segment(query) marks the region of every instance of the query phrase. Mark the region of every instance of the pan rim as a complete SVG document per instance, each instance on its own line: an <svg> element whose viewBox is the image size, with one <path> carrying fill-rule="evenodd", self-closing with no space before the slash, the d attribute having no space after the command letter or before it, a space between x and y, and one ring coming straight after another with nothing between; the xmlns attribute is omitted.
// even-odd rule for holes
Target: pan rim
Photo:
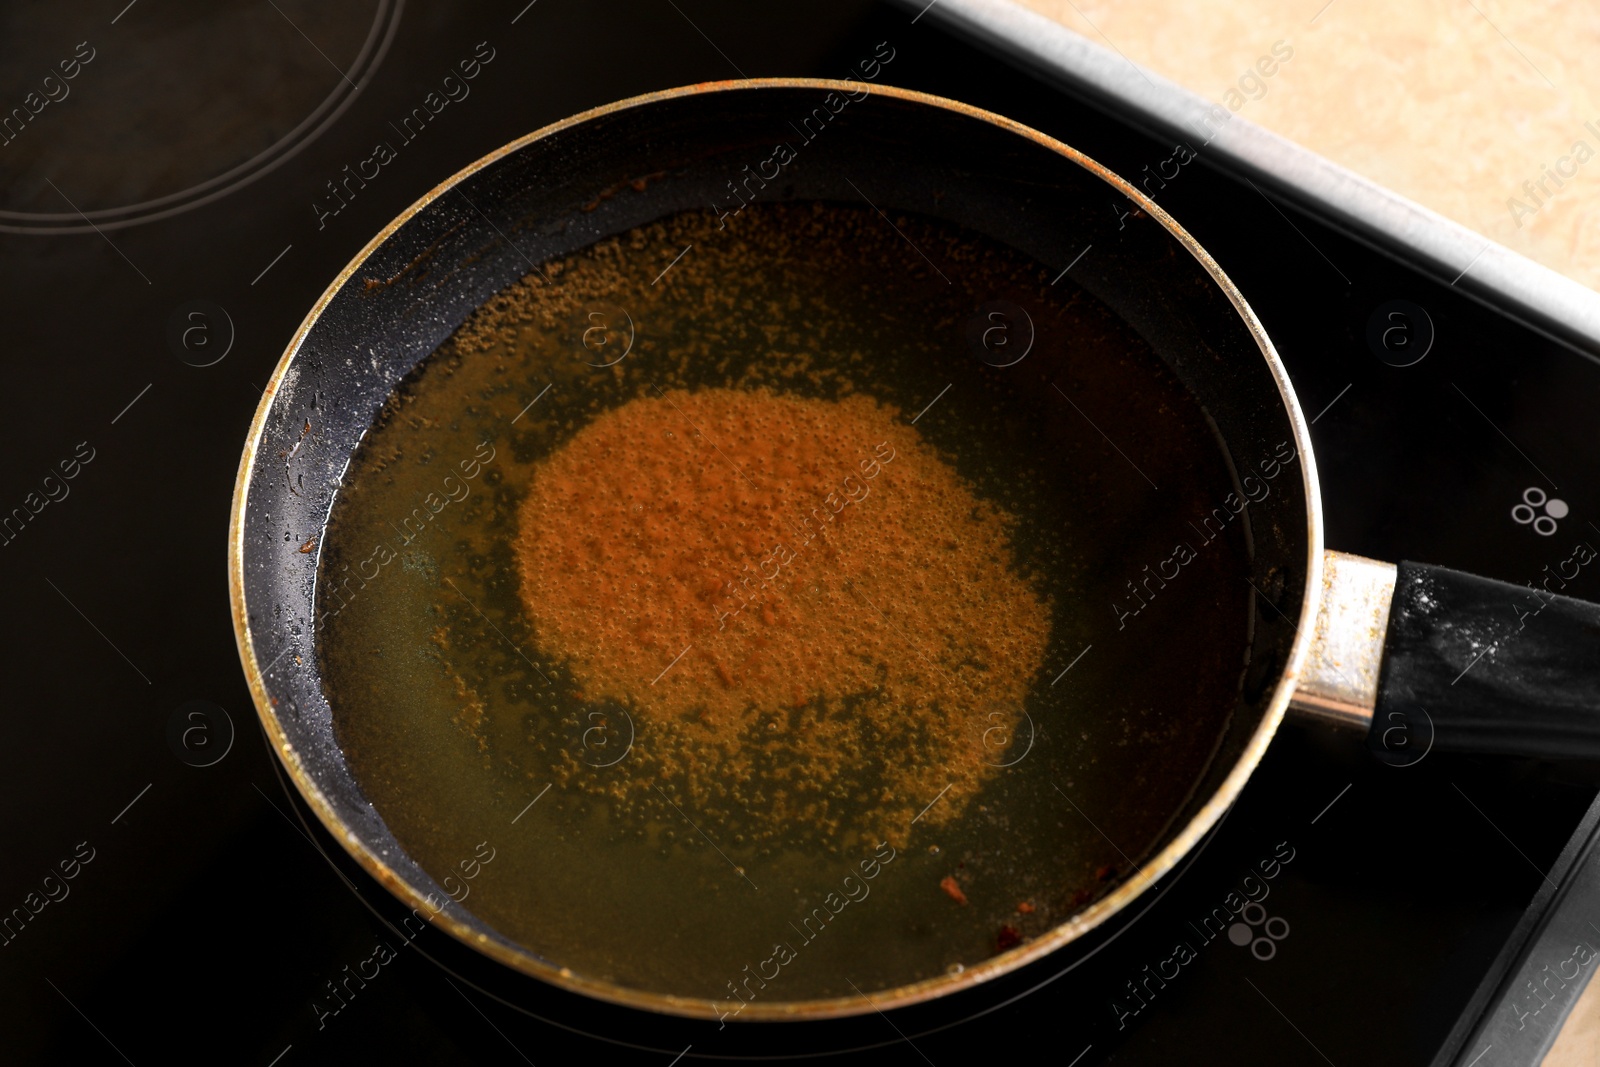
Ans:
<svg viewBox="0 0 1600 1067"><path fill-rule="evenodd" d="M1229 773L1189 822L1133 875L1083 911L1039 937L962 970L857 997L747 1002L739 1014L751 1021L830 1019L913 1005L974 987L1024 966L1080 938L1131 904L1186 856L1236 800L1277 732L1308 656L1322 593L1323 539L1322 501L1309 430L1286 370L1262 324L1236 286L1198 241L1141 190L1083 153L1039 131L998 114L937 95L885 85L873 85L870 93L957 113L1023 137L1079 165L1127 197L1171 234L1198 262L1235 307L1272 374L1294 438L1306 501L1307 547L1304 596L1289 655L1264 714ZM704 93L793 88L860 93L863 82L829 79L780 77L708 82L642 94L580 112L503 145L455 172L413 202L369 240L324 290L293 334L263 391L246 438L231 503L228 544L230 610L240 657L257 715L277 758L321 823L364 870L405 904L459 941L502 964L556 986L625 1007L699 1019L722 1019L721 1001L645 991L577 975L507 941L500 944L442 911L434 912L425 899L341 819L299 757L274 709L256 653L244 593L244 536L249 486L276 392L324 311L382 244L430 204L473 175L522 148L570 128L613 113Z"/></svg>

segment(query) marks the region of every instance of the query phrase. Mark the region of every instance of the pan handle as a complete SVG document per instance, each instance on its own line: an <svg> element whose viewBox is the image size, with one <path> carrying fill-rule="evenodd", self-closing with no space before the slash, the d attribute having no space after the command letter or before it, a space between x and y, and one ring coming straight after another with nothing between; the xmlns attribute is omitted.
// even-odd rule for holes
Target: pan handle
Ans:
<svg viewBox="0 0 1600 1067"><path fill-rule="evenodd" d="M1297 710L1367 729L1370 747L1382 757L1419 759L1430 750L1600 761L1600 605L1559 594L1568 578L1546 568L1542 583L1519 586L1428 564L1405 562L1395 565L1330 551L1325 556L1324 595L1308 660L1290 705Z"/></svg>

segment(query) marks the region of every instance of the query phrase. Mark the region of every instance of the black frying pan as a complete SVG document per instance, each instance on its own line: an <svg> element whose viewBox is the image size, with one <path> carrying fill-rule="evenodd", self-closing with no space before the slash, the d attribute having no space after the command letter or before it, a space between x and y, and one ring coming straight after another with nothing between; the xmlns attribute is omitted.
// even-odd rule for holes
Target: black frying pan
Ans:
<svg viewBox="0 0 1600 1067"><path fill-rule="evenodd" d="M327 289L290 344L257 411L239 472L230 537L230 582L240 653L265 728L291 777L324 824L371 874L422 916L496 960L565 987L633 1006L688 1015L779 1019L853 1014L960 990L1062 947L1129 904L1184 856L1236 798L1290 704L1339 720L1370 725L1372 744L1388 758L1414 761L1435 747L1548 755L1593 751L1600 608L1429 567L1385 564L1325 553L1315 465L1300 408L1270 341L1242 297L1200 246L1137 189L1062 144L998 116L921 94L852 82L773 80L709 85L636 98L561 122L490 155L434 189L376 237ZM1103 755L1181 783L1156 825L1102 872L1103 889L1058 906L1051 924L944 973L870 978L808 996L724 997L570 968L482 919L456 890L461 880L413 857L364 789L338 741L320 656L318 546L350 462L392 393L475 309L537 265L678 212L730 206L730 183L787 139L803 146L760 191L774 201L868 204L890 225L899 213L947 222L1021 252L1118 317L1199 406L1234 491L1218 499L1242 561L1233 585L1218 582L1206 595L1236 612L1245 638L1226 708L1184 733L1182 699L1117 704L1115 677L1103 681L1108 720L1144 716L1143 744L1120 758L1104 734ZM1074 644L1052 649L1064 668L1080 637L1110 665L1160 661L1162 644L1205 645L1208 630L1129 625L1164 602L1134 558L1125 597L1072 607ZM1121 446L1059 387L1069 349L1040 332L1040 350L1024 368L1071 403L1054 416L1098 448ZM1053 786L1108 843L1130 831L1110 790L1071 796ZM1209 491L1182 495L1183 457L1147 458L1138 475L1190 506ZM1043 702L1041 746L1071 741ZM970 360L976 374L1006 373L1005 360ZM1099 669L1086 658L1073 684ZM1537 609L1538 633L1518 630ZM962 449L958 423L947 447ZM791 119L816 116L803 132Z"/></svg>

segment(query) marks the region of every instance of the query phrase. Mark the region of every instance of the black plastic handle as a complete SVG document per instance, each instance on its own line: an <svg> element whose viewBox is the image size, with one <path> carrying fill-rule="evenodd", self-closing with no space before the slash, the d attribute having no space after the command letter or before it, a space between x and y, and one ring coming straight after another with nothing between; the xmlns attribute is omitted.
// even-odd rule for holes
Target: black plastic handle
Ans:
<svg viewBox="0 0 1600 1067"><path fill-rule="evenodd" d="M1555 593L1565 580L1547 569L1542 586L1518 586L1432 565L1400 562L1397 571L1369 743L1375 751L1397 752L1397 740L1415 755L1423 743L1437 750L1568 759L1600 759L1600 605Z"/></svg>

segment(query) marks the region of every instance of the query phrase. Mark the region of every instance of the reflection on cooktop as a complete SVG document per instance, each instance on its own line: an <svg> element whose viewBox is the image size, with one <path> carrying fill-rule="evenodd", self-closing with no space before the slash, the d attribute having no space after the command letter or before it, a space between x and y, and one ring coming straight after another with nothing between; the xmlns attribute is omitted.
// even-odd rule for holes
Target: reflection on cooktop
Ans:
<svg viewBox="0 0 1600 1067"><path fill-rule="evenodd" d="M146 3L136 16L125 10L113 20L91 19L79 5L13 5L0 14L0 38L8 43L0 84L0 230L61 232L113 229L187 210L241 188L294 155L339 117L377 67L398 25L404 0L379 0L333 5L292 0L256 4Z"/></svg>

